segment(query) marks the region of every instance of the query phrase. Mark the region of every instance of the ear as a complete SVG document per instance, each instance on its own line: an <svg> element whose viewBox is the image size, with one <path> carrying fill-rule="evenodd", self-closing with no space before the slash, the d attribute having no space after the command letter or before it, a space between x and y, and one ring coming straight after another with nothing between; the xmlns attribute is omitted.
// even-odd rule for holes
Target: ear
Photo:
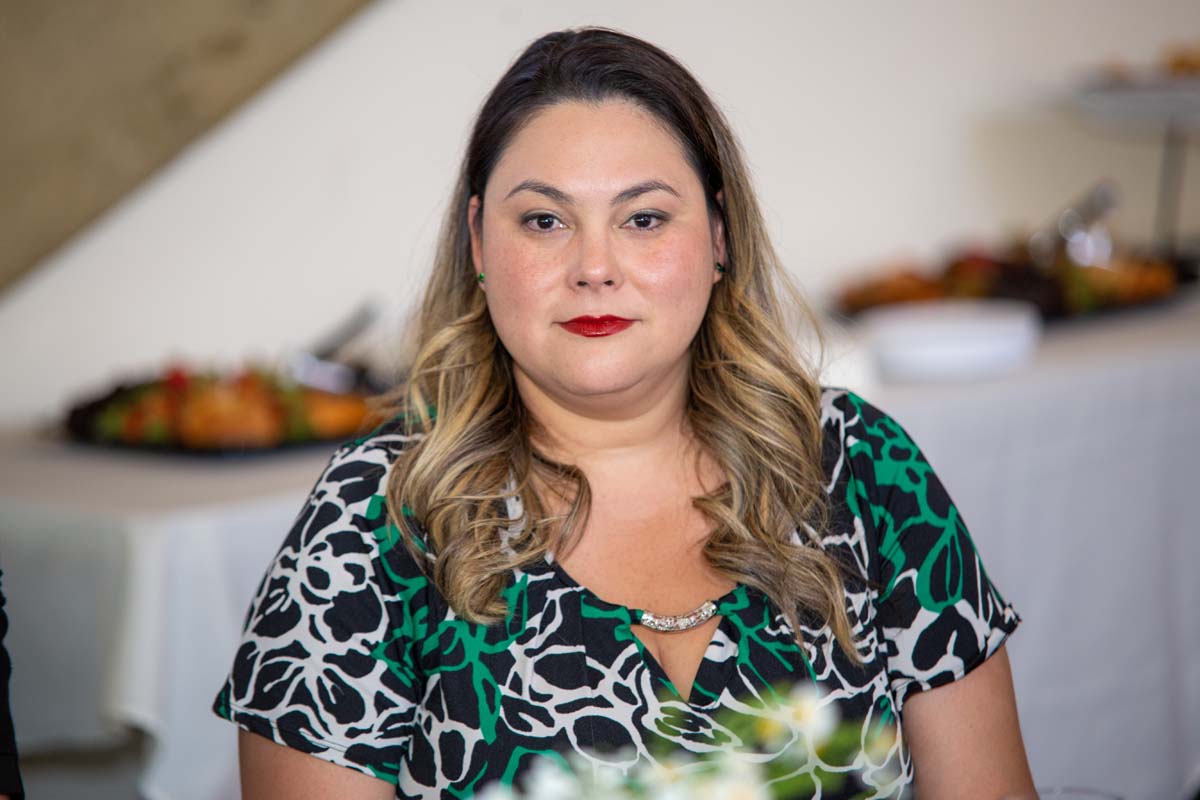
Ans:
<svg viewBox="0 0 1200 800"><path fill-rule="evenodd" d="M467 222L469 231L471 256L475 274L482 272L481 228L482 218L482 203L479 195L472 195L469 200L467 214Z"/></svg>
<svg viewBox="0 0 1200 800"><path fill-rule="evenodd" d="M711 215L711 233L712 237L714 262L724 265L727 263L727 257L725 233L724 202L723 190L717 192L715 196L719 210ZM718 272L714 269L714 283L723 277L722 273Z"/></svg>

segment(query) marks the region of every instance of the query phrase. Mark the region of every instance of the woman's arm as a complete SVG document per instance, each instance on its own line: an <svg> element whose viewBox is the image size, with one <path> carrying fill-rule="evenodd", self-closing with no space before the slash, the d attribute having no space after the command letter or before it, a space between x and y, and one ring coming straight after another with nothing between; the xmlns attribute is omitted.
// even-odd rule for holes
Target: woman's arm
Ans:
<svg viewBox="0 0 1200 800"><path fill-rule="evenodd" d="M995 798L1037 798L1021 737L1009 662L1003 644L991 657L957 681L912 695L904 704L902 711L904 735L909 744L914 766L916 796L924 800L957 799L967 797L989 800Z"/></svg>
<svg viewBox="0 0 1200 800"><path fill-rule="evenodd" d="M239 729L238 744L242 794L243 800L299 800L331 798L342 800L391 800L395 795L395 788L392 784L346 767L330 763L306 753L276 743L262 736Z"/></svg>

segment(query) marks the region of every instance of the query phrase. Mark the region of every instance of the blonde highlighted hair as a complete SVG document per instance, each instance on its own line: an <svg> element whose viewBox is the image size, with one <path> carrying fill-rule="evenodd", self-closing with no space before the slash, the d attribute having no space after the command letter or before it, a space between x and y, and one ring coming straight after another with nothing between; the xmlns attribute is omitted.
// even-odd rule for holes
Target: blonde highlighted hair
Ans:
<svg viewBox="0 0 1200 800"><path fill-rule="evenodd" d="M570 549L587 520L592 496L586 476L576 467L554 461L531 444L537 429L517 394L510 357L497 336L475 276L470 249L468 205L473 194L483 198L487 180L504 149L536 112L562 101L630 100L655 115L678 139L704 187L710 212L724 215L727 261L692 347L686 416L695 440L723 471L729 483L692 501L714 527L703 548L705 559L722 575L765 592L799 636L801 611L827 621L846 654L857 662L840 567L820 546L829 519L822 458L821 389L816 375L823 346L818 320L781 266L769 240L740 149L727 121L687 69L659 48L618 31L595 27L555 32L539 38L518 57L486 99L474 125L420 310L415 357L403 386L386 400L389 412L406 420L406 433L420 435L393 465L387 488L389 515L400 530L409 529L404 514L421 526L422 543L407 535L404 540L452 608L467 620L496 623L507 613L501 594L508 573ZM819 359L806 360L795 343L800 330L814 335ZM523 519L509 520L506 499L519 498ZM552 504L543 492L552 491L565 505Z"/></svg>

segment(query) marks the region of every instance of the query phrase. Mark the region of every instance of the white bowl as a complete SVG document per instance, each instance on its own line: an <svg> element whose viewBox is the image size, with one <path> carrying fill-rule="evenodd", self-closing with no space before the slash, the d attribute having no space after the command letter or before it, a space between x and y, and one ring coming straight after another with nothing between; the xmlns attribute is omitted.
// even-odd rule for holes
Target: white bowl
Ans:
<svg viewBox="0 0 1200 800"><path fill-rule="evenodd" d="M888 381L965 380L1001 376L1028 366L1036 352L1042 329L1041 318L1036 307L1024 301L995 299L971 300L956 299L907 303L875 308L862 313L860 317L869 351L881 378Z"/></svg>

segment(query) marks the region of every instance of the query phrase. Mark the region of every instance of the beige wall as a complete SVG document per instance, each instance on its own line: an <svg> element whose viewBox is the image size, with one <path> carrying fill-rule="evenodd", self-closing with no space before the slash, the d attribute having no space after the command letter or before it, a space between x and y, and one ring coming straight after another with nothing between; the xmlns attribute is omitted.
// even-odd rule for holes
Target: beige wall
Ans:
<svg viewBox="0 0 1200 800"><path fill-rule="evenodd" d="M72 395L101 387L120 372L154 368L171 355L221 363L275 356L316 336L366 298L378 299L398 321L419 285L472 113L506 65L535 35L559 27L593 22L623 28L664 46L690 66L726 110L743 139L779 251L818 303L842 280L898 256L928 257L965 238L993 241L1015 226L1036 224L1099 176L1113 177L1124 191L1116 229L1134 241L1149 236L1159 151L1154 132L1105 130L1063 111L1064 98L1085 70L1114 58L1149 63L1171 42L1200 39L1200 7L1194 2L1004 2L849 4L762 2L754 4L611 2L604 6L572 0L552 4L383 1L357 17L311 55L0 298L1 424L34 421L59 415ZM1200 233L1200 135L1196 136L1184 189L1183 229Z"/></svg>
<svg viewBox="0 0 1200 800"><path fill-rule="evenodd" d="M367 0L273 0L269 2L161 2L157 0L106 0L102 3L78 3L61 0L8 0L0 9L0 187L0 242L0 293L110 206L305 52Z"/></svg>

